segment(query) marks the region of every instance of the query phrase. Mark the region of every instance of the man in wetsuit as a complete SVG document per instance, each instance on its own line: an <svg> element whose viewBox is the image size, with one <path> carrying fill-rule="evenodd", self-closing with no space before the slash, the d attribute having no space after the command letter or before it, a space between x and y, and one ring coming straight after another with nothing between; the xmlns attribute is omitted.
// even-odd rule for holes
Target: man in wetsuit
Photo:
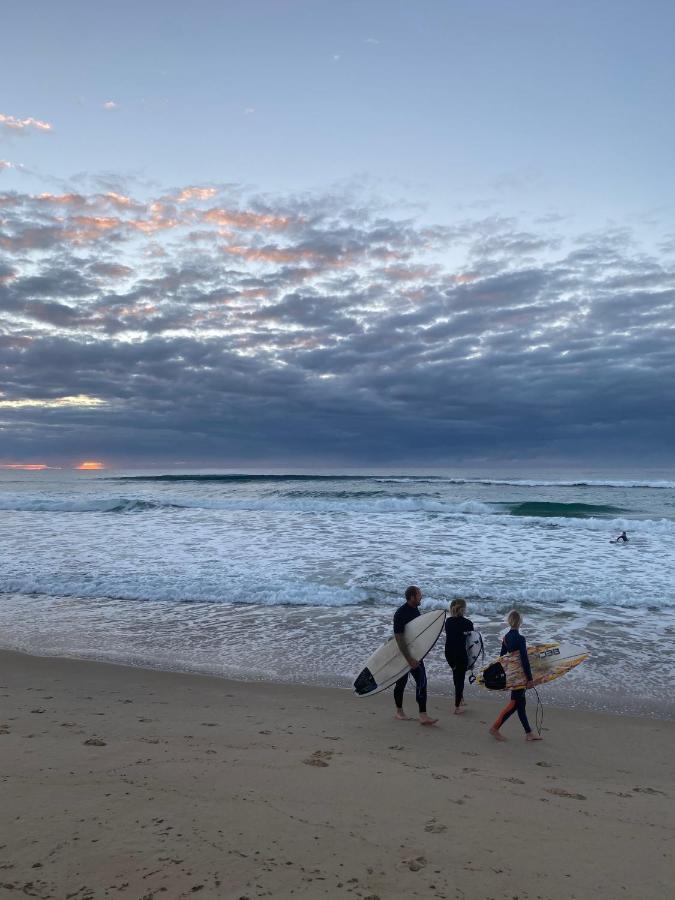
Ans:
<svg viewBox="0 0 675 900"><path fill-rule="evenodd" d="M428 726L436 724L437 719L432 718L426 713L427 690L427 680L425 667L423 661L418 661L409 654L404 634L405 626L412 620L420 615L419 608L422 598L422 592L418 586L409 586L405 592L406 602L397 609L393 621L393 627L395 639L402 654L411 668L411 672L404 675L394 685L394 697L396 709L395 717L400 720L407 720L411 717L406 715L403 709L403 696L410 673L413 677L416 683L416 700L418 704L420 724Z"/></svg>
<svg viewBox="0 0 675 900"><path fill-rule="evenodd" d="M628 542L628 538L625 530L616 538L616 543L621 542L627 543Z"/></svg>
<svg viewBox="0 0 675 900"><path fill-rule="evenodd" d="M526 689L534 687L530 665L527 653L527 646L525 638L519 633L519 628L522 622L522 615L516 610L512 610L508 615L507 619L510 629L503 638L501 656L519 650L521 663L526 680L526 688L512 690L510 702L503 708L490 729L490 733L497 741L504 741L508 740L500 733L500 728L511 715L516 711L525 732L526 741L533 741L542 740L541 736L533 733L528 721L526 711Z"/></svg>

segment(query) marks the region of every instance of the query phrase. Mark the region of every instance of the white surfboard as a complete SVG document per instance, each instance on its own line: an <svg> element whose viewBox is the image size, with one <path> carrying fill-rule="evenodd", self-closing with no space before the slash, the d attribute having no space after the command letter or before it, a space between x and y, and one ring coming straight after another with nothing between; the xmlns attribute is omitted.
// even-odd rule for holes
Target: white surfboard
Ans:
<svg viewBox="0 0 675 900"><path fill-rule="evenodd" d="M359 697L370 696L388 688L409 671L410 667L400 650L393 634L390 639L370 656L354 681L354 694ZM432 648L443 630L446 616L445 610L437 610L419 616L406 625L404 635L409 653L414 659L422 660Z"/></svg>
<svg viewBox="0 0 675 900"><path fill-rule="evenodd" d="M484 646L482 636L480 632L474 630L466 635L467 669L473 670L478 662L484 657Z"/></svg>

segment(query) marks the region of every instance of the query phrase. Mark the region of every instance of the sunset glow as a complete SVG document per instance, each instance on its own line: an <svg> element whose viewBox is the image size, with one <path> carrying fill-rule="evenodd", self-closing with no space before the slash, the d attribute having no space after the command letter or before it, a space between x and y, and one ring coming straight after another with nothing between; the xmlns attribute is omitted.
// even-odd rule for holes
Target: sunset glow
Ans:
<svg viewBox="0 0 675 900"><path fill-rule="evenodd" d="M105 469L105 465L102 461L86 460L75 466L76 470L85 471L97 471Z"/></svg>
<svg viewBox="0 0 675 900"><path fill-rule="evenodd" d="M12 463L14 464L0 464L0 469L34 471L40 471L53 468L45 464Z"/></svg>

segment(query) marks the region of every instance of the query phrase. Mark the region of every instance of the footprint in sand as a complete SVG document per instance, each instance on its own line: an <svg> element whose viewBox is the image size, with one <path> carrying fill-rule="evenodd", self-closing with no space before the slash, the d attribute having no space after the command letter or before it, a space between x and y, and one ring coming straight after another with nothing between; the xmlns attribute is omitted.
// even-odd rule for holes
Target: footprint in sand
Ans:
<svg viewBox="0 0 675 900"><path fill-rule="evenodd" d="M414 872L419 871L427 865L427 860L423 855L416 856L403 859L403 863L409 870Z"/></svg>
<svg viewBox="0 0 675 900"><path fill-rule="evenodd" d="M88 738L83 743L84 745L101 747L102 746L106 746L106 742L101 739L97 738Z"/></svg>
<svg viewBox="0 0 675 900"><path fill-rule="evenodd" d="M502 779L502 780L510 783L523 785L526 782L516 777L506 777Z"/></svg>
<svg viewBox="0 0 675 900"><path fill-rule="evenodd" d="M10 730L8 726L4 723L0 723L0 735L3 735L10 734Z"/></svg>
<svg viewBox="0 0 675 900"><path fill-rule="evenodd" d="M304 764L316 767L327 767L330 763L326 760L330 760L335 753L331 751L318 750L313 753L311 757L303 760Z"/></svg>
<svg viewBox="0 0 675 900"><path fill-rule="evenodd" d="M638 793L642 793L650 795L656 795L667 796L664 792L650 787L635 787L631 790Z"/></svg>
<svg viewBox="0 0 675 900"><path fill-rule="evenodd" d="M441 823L437 823L435 819L431 819L424 827L425 832L432 833L436 834L445 832L447 830L447 826Z"/></svg>
<svg viewBox="0 0 675 900"><path fill-rule="evenodd" d="M578 793L569 792L561 788L552 788L548 789L545 789L547 793L564 798L570 799L581 800L585 800L587 799L585 795Z"/></svg>
<svg viewBox="0 0 675 900"><path fill-rule="evenodd" d="M553 767L553 764L550 763L545 761L540 761L536 763L537 766L542 767Z"/></svg>

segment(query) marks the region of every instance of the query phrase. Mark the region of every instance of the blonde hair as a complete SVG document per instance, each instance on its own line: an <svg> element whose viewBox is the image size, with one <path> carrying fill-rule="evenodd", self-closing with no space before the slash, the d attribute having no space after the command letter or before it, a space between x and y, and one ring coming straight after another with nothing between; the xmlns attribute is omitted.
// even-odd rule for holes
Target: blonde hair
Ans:
<svg viewBox="0 0 675 900"><path fill-rule="evenodd" d="M466 609L467 604L465 600L461 598L457 598L451 602L450 609L450 615L454 617L461 616Z"/></svg>
<svg viewBox="0 0 675 900"><path fill-rule="evenodd" d="M512 628L517 629L519 628L522 622L522 616L518 610L513 609L508 613L507 620L508 623Z"/></svg>

